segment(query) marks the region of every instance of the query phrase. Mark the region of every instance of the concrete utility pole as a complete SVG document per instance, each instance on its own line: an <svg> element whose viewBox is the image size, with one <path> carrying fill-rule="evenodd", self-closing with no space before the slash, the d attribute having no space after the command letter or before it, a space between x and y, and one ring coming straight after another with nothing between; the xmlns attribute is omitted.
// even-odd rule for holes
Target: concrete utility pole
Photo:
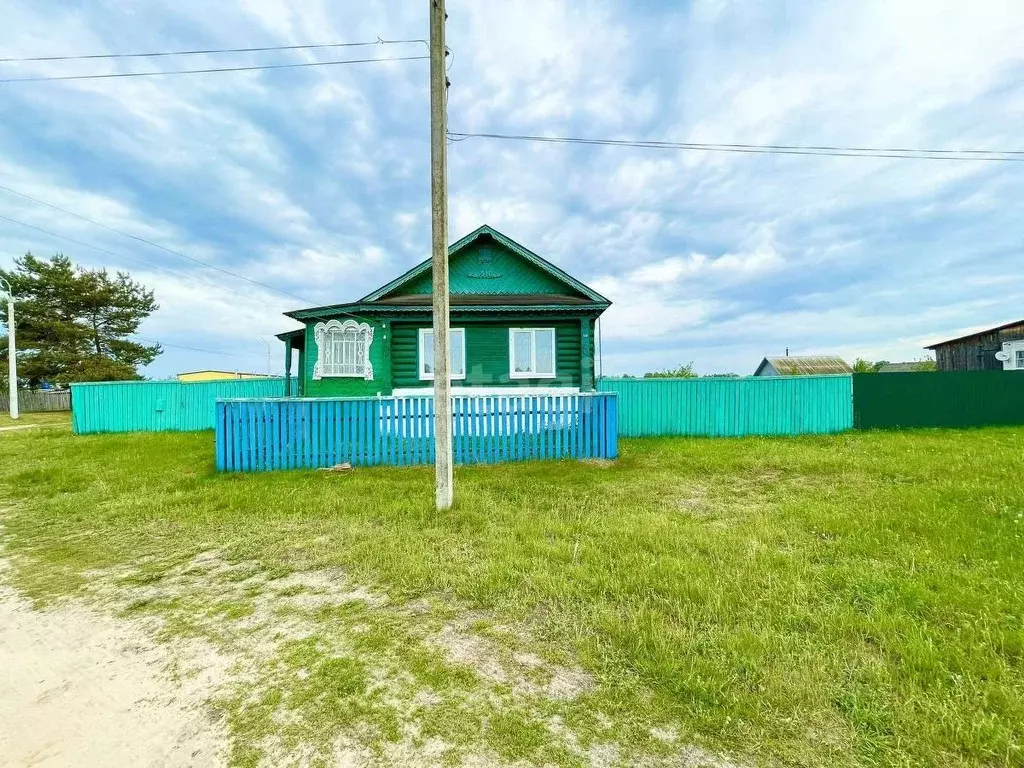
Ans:
<svg viewBox="0 0 1024 768"><path fill-rule="evenodd" d="M435 457L436 506L439 511L449 509L453 503L452 408L450 376L448 241L446 129L446 101L447 93L445 33L445 0L428 0L430 4L430 96L431 142L433 327L434 355Z"/></svg>
<svg viewBox="0 0 1024 768"><path fill-rule="evenodd" d="M10 285L6 280L0 277L0 285L5 291L7 295L8 311L8 338L9 346L8 350L9 364L9 414L11 419L19 419L16 354L14 294Z"/></svg>

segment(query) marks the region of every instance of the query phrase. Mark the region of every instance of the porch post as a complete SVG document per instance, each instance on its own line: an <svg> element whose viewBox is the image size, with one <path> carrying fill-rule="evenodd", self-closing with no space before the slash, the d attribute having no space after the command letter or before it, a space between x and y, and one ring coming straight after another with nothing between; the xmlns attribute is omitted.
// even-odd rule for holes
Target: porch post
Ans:
<svg viewBox="0 0 1024 768"><path fill-rule="evenodd" d="M585 392L594 390L594 374L593 363L594 359L590 329L590 318L583 316L580 320L581 354L580 364L581 368L580 391Z"/></svg>
<svg viewBox="0 0 1024 768"><path fill-rule="evenodd" d="M286 339L284 343L285 344L284 377L284 391L285 397L291 397L291 383L290 372L292 361L292 345L290 339Z"/></svg>

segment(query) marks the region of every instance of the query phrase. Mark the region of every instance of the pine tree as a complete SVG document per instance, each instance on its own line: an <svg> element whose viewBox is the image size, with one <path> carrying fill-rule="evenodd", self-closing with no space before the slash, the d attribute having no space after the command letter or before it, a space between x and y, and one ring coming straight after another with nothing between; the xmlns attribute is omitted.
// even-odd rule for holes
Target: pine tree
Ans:
<svg viewBox="0 0 1024 768"><path fill-rule="evenodd" d="M138 367L151 363L161 351L159 345L148 346L131 340L143 320L158 308L152 291L133 281L128 273L119 272L113 277L105 270L76 269L70 259L59 253L47 261L28 254L16 260L14 269L0 274L10 282L15 295L19 378L27 385L34 386L44 382L65 384L70 382L139 379ZM0 360L6 373L7 339L0 336ZM0 302L0 311L6 313L6 302Z"/></svg>

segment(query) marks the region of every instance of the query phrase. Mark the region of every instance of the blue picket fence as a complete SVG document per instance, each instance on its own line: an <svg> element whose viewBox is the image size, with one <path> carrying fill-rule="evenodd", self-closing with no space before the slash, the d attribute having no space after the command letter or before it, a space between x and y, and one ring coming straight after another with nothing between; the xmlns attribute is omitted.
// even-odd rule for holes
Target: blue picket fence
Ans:
<svg viewBox="0 0 1024 768"><path fill-rule="evenodd" d="M349 462L352 466L432 464L434 457L434 404L432 396L400 398L235 399L217 401L215 425L217 470L222 471L263 471L302 468L322 468ZM487 464L527 460L582 459L613 459L617 457L617 396L607 393L554 396L482 396L453 398L453 453L456 464Z"/></svg>

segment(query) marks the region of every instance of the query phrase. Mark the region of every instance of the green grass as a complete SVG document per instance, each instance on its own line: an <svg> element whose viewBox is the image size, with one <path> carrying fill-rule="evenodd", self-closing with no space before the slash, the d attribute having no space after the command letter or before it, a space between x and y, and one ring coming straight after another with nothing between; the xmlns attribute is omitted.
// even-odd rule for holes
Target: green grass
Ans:
<svg viewBox="0 0 1024 768"><path fill-rule="evenodd" d="M5 412L0 413L0 428L27 425L65 425L70 423L70 415L66 412L24 412L20 414L18 419L11 419L9 413Z"/></svg>
<svg viewBox="0 0 1024 768"><path fill-rule="evenodd" d="M307 472L217 476L210 433L73 437L61 428L0 433L0 518L16 585L41 603L77 593L164 618L166 637L201 637L230 649L244 646L255 622L301 621L308 634L281 642L254 663L260 684L241 684L220 702L232 730L232 763L253 766L274 749L310 745L322 760L338 735L353 739L384 760L403 738L417 747L436 737L449 745L446 761L477 751L511 762L586 764L590 750L614 743L624 765L643 754L660 760L688 743L763 765L1022 765L1024 753L1024 429L1002 428L776 439L659 439L626 441L615 465L543 463L457 469L455 509L434 512L431 468L362 469L343 474ZM309 607L310 591L287 583L290 574L340 568L348 590L361 585L389 600ZM476 664L455 662L430 640L453 623L463 635L486 642L510 676L494 679ZM570 698L542 694L552 668L578 666L590 673L592 685ZM193 565L194 556L217 550L220 570ZM516 667L515 656L528 651L544 661L542 668ZM667 730L679 735L675 745L656 735Z"/></svg>

